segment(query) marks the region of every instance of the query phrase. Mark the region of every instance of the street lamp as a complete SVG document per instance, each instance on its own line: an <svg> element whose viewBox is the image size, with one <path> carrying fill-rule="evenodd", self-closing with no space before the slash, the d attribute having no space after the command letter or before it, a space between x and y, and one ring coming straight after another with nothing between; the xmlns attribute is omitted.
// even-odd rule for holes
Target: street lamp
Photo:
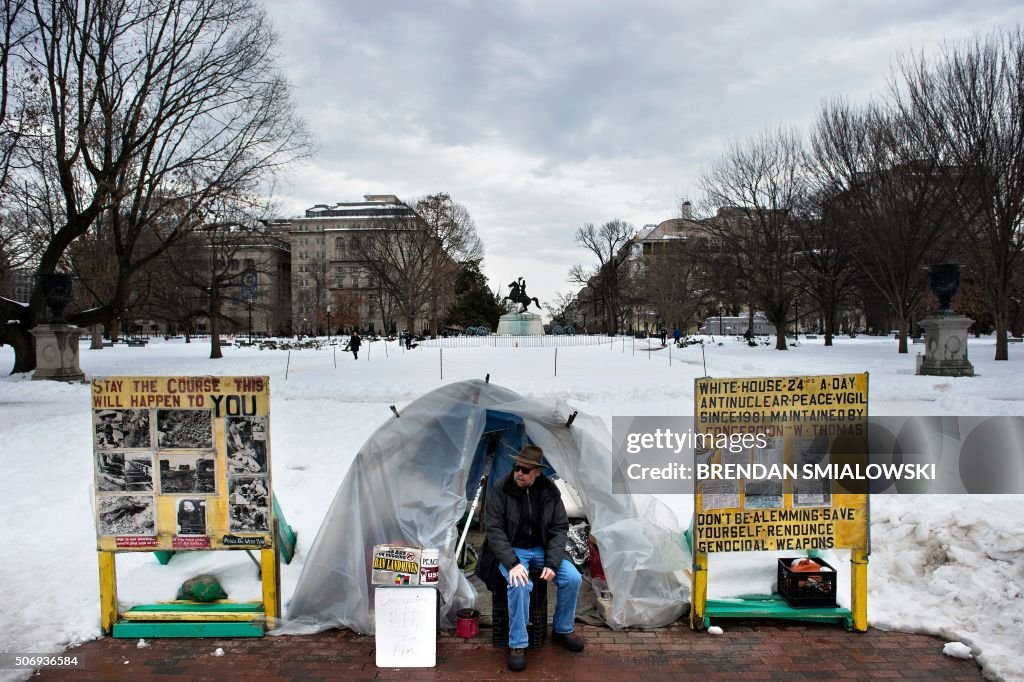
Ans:
<svg viewBox="0 0 1024 682"><path fill-rule="evenodd" d="M328 344L331 340L331 327L330 323L331 311L331 306L327 305L326 309L327 323L327 328Z"/></svg>
<svg viewBox="0 0 1024 682"><path fill-rule="evenodd" d="M305 336L308 335L308 322L306 317L304 315L303 320L302 334Z"/></svg>
<svg viewBox="0 0 1024 682"><path fill-rule="evenodd" d="M724 335L723 322L722 318L724 310L723 307L720 306L718 310L719 315L719 327L718 331L719 335Z"/></svg>

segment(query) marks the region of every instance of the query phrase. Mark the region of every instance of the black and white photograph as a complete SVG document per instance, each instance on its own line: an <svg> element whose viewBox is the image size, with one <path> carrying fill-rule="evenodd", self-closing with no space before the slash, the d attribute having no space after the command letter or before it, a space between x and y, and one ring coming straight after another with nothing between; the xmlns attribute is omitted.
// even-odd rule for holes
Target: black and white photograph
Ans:
<svg viewBox="0 0 1024 682"><path fill-rule="evenodd" d="M213 447L212 412L208 410L157 410L158 445L159 449L208 449Z"/></svg>
<svg viewBox="0 0 1024 682"><path fill-rule="evenodd" d="M216 489L215 473L216 469L215 456L213 452L202 454L163 454L159 456L160 490L161 494L200 493L213 494Z"/></svg>
<svg viewBox="0 0 1024 682"><path fill-rule="evenodd" d="M97 468L96 487L97 491L106 492L125 492L125 462L123 453L103 452L98 452L96 460Z"/></svg>
<svg viewBox="0 0 1024 682"><path fill-rule="evenodd" d="M154 498L150 496L97 495L98 526L100 535L114 536L119 535L155 535L155 505Z"/></svg>
<svg viewBox="0 0 1024 682"><path fill-rule="evenodd" d="M143 455L126 455L124 471L125 485L125 490L129 492L153 492L153 464L151 455L147 453Z"/></svg>
<svg viewBox="0 0 1024 682"><path fill-rule="evenodd" d="M107 452L98 452L97 457L97 490L101 492L153 492L153 475L152 460L149 453L139 454Z"/></svg>
<svg viewBox="0 0 1024 682"><path fill-rule="evenodd" d="M267 472L267 417L228 417L225 421L225 435L228 470L228 474L258 474Z"/></svg>
<svg viewBox="0 0 1024 682"><path fill-rule="evenodd" d="M229 477L229 505L249 505L259 507L269 507L269 488L266 477L258 476L251 477L247 476Z"/></svg>
<svg viewBox="0 0 1024 682"><path fill-rule="evenodd" d="M150 416L148 410L125 410L110 409L94 411L94 429L96 448L102 450L146 448L151 447L150 428Z"/></svg>
<svg viewBox="0 0 1024 682"><path fill-rule="evenodd" d="M269 532L269 511L267 507L260 507L249 505L236 505L232 504L230 508L229 531L234 532Z"/></svg>
<svg viewBox="0 0 1024 682"><path fill-rule="evenodd" d="M206 535L206 501L202 499L183 499L178 502L177 511L177 535Z"/></svg>

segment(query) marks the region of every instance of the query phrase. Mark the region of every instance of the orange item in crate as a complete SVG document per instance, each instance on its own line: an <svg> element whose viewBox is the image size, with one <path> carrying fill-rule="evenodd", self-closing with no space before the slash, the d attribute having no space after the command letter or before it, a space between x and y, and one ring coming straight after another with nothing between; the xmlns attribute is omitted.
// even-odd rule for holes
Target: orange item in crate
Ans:
<svg viewBox="0 0 1024 682"><path fill-rule="evenodd" d="M790 569L794 572L815 572L821 570L821 565L810 559L796 559L790 565Z"/></svg>

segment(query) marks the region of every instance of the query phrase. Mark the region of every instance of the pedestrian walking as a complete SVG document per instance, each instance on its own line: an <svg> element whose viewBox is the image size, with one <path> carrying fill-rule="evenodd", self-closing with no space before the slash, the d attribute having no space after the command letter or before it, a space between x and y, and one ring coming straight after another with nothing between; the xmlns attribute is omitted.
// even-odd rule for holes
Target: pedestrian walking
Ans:
<svg viewBox="0 0 1024 682"><path fill-rule="evenodd" d="M358 353L361 343L361 338L357 330L352 332L349 343L349 348L353 353L354 359L358 360Z"/></svg>

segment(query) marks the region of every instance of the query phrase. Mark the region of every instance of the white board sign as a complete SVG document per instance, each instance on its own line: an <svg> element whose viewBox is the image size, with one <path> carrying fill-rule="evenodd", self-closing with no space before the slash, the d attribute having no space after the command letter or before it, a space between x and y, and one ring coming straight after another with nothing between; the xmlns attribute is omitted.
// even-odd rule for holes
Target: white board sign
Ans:
<svg viewBox="0 0 1024 682"><path fill-rule="evenodd" d="M436 605L437 593L435 587L401 586L384 586L375 588L376 666L389 668L406 667L433 667L436 663L436 636L437 618Z"/></svg>

